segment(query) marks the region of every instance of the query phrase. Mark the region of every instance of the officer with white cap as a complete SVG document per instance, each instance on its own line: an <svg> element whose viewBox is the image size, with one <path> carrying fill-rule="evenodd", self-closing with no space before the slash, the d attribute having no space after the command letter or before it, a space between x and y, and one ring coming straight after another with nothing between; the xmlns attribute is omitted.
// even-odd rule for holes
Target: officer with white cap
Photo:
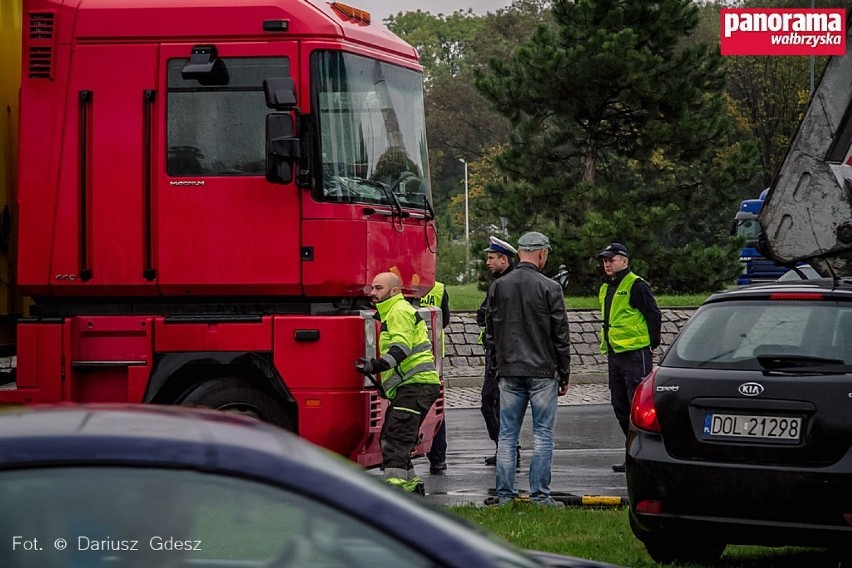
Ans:
<svg viewBox="0 0 852 568"><path fill-rule="evenodd" d="M504 255L511 262L512 257L518 252L512 245L505 241L493 236L489 236L489 246L483 252L490 253L488 252Z"/></svg>
<svg viewBox="0 0 852 568"><path fill-rule="evenodd" d="M486 353L485 375L481 393L481 411L485 421L488 434L496 446L499 437L500 419L499 390L496 376L489 363L489 358ZM489 246L483 251L487 253L486 260L486 265L496 279L508 274L514 267L513 258L517 251L511 244L492 235L489 239ZM476 320L481 329L480 340L481 344L485 326L486 296L477 312ZM496 465L496 450L495 455L487 457L485 461L486 465ZM518 453L518 463L520 458Z"/></svg>

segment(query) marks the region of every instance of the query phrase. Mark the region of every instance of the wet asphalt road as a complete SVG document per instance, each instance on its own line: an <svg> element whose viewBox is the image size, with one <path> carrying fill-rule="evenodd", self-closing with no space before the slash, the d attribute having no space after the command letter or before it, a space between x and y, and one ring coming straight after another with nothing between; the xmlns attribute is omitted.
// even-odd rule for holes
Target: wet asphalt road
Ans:
<svg viewBox="0 0 852 568"><path fill-rule="evenodd" d="M551 490L556 498L566 495L585 496L602 495L626 498L625 475L611 471L611 465L623 461L624 437L608 404L585 404L573 406L559 405L555 437L554 461L552 471ZM451 408L446 411L448 443L447 469L442 475L430 475L428 460L419 457L415 462L417 472L424 479L428 503L441 505L458 504L483 505L489 490L495 484L495 468L484 464L485 457L494 454L494 444L487 436L482 416L478 408ZM522 458L521 468L516 472L516 486L522 493L528 490L528 464L532 449L531 415L529 409L521 432Z"/></svg>

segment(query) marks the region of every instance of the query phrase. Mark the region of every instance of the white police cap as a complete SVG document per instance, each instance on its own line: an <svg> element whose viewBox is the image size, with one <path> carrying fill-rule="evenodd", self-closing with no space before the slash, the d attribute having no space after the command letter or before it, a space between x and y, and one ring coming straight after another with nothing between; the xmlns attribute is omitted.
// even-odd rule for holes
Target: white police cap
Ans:
<svg viewBox="0 0 852 568"><path fill-rule="evenodd" d="M492 252L502 254L511 257L518 252L517 250L507 242L493 236L489 237L490 244L488 248L484 249L484 252Z"/></svg>

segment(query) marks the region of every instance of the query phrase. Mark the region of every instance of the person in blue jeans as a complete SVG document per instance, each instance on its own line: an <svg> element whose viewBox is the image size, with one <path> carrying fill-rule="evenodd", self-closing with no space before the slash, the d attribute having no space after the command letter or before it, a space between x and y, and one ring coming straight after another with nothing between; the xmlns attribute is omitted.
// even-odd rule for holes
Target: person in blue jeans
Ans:
<svg viewBox="0 0 852 568"><path fill-rule="evenodd" d="M510 504L519 496L515 486L516 447L528 404L532 410L534 447L529 467L530 502L545 506L558 507L562 505L550 496L550 483L558 396L567 393L570 369L570 346L569 327L562 288L540 272L547 260L550 249L549 238L538 232L529 232L518 240L519 263L515 269L492 284L487 298L485 335L486 351L499 378L500 402L500 430L495 474L498 504Z"/></svg>

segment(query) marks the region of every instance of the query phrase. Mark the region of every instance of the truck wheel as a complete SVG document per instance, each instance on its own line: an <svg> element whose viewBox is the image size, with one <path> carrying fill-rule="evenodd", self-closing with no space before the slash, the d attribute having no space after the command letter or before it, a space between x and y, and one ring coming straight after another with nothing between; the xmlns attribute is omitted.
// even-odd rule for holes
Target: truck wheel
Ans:
<svg viewBox="0 0 852 568"><path fill-rule="evenodd" d="M246 383L246 381L236 377L221 377L208 380L192 387L180 400L180 405L204 407L250 416L262 421L295 431L295 419L287 411L282 404L263 391Z"/></svg>

